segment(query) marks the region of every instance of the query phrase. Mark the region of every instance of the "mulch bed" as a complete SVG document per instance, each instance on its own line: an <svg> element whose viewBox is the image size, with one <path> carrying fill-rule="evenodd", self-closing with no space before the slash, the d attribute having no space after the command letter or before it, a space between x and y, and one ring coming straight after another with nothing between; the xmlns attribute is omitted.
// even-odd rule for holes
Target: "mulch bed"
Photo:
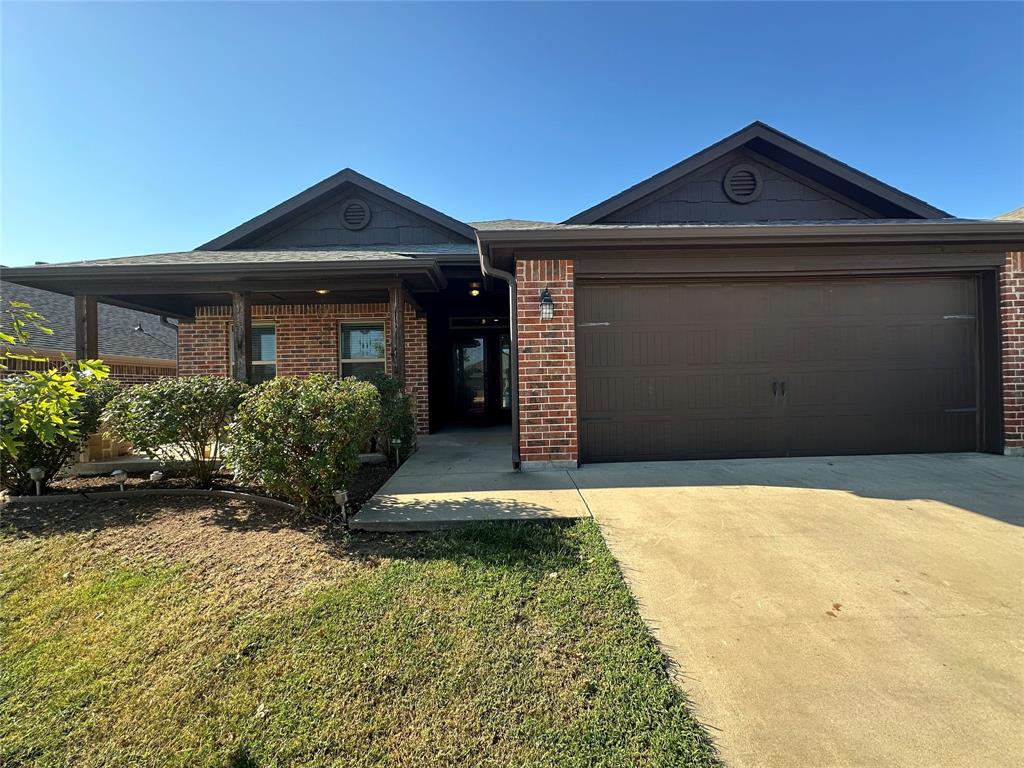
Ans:
<svg viewBox="0 0 1024 768"><path fill-rule="evenodd" d="M378 490L395 471L395 467L389 463L375 464L362 464L348 489L350 509L355 512ZM109 475L90 477L68 477L56 479L49 486L47 494L117 491L121 488ZM149 479L150 471L130 473L124 484L124 490L141 489L178 489L196 487L188 478L176 477L169 470L160 482L154 482ZM218 490L228 490L267 496L266 492L258 488L234 483L229 474L216 476L211 487Z"/></svg>

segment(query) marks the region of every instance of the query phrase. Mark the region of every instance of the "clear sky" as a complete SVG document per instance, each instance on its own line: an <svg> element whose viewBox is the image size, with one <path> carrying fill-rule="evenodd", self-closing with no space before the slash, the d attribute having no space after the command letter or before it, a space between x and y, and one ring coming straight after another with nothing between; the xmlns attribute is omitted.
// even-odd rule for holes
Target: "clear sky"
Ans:
<svg viewBox="0 0 1024 768"><path fill-rule="evenodd" d="M758 119L958 216L987 217L1024 205L1024 3L911 3L469 4L4 3L2 13L2 263L10 265L191 249L348 165L462 221L506 217L563 220Z"/></svg>

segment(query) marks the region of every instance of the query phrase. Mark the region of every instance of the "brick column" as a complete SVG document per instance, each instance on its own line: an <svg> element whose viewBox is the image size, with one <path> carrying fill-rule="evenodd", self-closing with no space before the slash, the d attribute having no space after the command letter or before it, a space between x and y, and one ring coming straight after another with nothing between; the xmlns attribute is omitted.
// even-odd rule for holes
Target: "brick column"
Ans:
<svg viewBox="0 0 1024 768"><path fill-rule="evenodd" d="M578 464L578 441L576 403L574 288L574 264L572 260L521 260L516 263L518 329L520 452L523 470L574 467ZM550 291L554 304L554 317L546 322L540 318L540 292L546 288Z"/></svg>
<svg viewBox="0 0 1024 768"><path fill-rule="evenodd" d="M417 317L415 309L410 303L406 301L404 326L405 334L405 391L414 397L415 405L417 432L425 435L429 430L428 366L427 349L427 317Z"/></svg>
<svg viewBox="0 0 1024 768"><path fill-rule="evenodd" d="M1004 451L1007 455L1024 456L1024 252L1007 253L1007 258L1000 280L1000 305L1002 328L1003 405L1004 419Z"/></svg>

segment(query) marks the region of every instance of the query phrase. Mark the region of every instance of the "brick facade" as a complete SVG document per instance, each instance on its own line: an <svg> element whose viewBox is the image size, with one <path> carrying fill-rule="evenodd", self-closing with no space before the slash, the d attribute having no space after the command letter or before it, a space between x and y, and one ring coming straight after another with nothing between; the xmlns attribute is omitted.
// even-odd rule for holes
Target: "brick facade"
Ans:
<svg viewBox="0 0 1024 768"><path fill-rule="evenodd" d="M340 370L339 355L339 328L342 321L374 320L385 322L385 371L392 373L391 348L391 325L387 302L353 304L253 305L252 310L253 323L272 322L275 328L277 376L305 376L315 373L339 374ZM194 321L180 324L178 339L178 364L180 375L229 375L229 336L231 309L227 306L198 307ZM426 319L417 317L413 308L407 304L405 318L406 390L415 397L417 430L422 434L428 431L428 395L426 361Z"/></svg>
<svg viewBox="0 0 1024 768"><path fill-rule="evenodd" d="M518 332L520 452L523 469L553 466L575 466L578 460L575 355L574 261L570 260L520 260L516 265ZM541 320L539 296L545 287L550 291L554 304L554 317L548 321Z"/></svg>
<svg viewBox="0 0 1024 768"><path fill-rule="evenodd" d="M1002 326L1002 364L1003 368L1004 452L1009 455L1024 456L1024 252L1007 253L1007 260L1001 275L1000 283Z"/></svg>

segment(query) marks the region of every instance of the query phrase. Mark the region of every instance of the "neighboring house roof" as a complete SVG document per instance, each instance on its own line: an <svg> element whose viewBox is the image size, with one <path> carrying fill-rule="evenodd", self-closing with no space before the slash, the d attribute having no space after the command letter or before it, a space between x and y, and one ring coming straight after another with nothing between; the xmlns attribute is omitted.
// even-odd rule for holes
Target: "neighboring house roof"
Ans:
<svg viewBox="0 0 1024 768"><path fill-rule="evenodd" d="M161 324L157 315L104 304L98 304L98 344L100 356L109 355L153 358L174 361L176 357L176 331ZM31 332L30 347L43 351L58 351L72 354L75 348L74 327L74 299L69 296L7 282L0 282L0 294L3 300L0 304L0 316L5 327L10 321L9 301L26 302L46 319L44 325L53 331L52 335ZM141 324L145 333L134 330Z"/></svg>
<svg viewBox="0 0 1024 768"><path fill-rule="evenodd" d="M565 224L592 224L675 183L684 177L742 147L747 147L872 208L882 212L885 218L950 218L950 214L862 172L759 121L755 121L739 131L643 181L566 220Z"/></svg>
<svg viewBox="0 0 1024 768"><path fill-rule="evenodd" d="M1024 220L1024 206L995 217L994 220L1006 220L1013 221Z"/></svg>
<svg viewBox="0 0 1024 768"><path fill-rule="evenodd" d="M355 185L379 197L453 233L458 237L471 242L474 238L474 230L470 226L392 189L349 168L345 168L274 207L200 246L197 250L225 250L241 247L261 234L274 230L290 219L310 210L336 195L347 185Z"/></svg>

